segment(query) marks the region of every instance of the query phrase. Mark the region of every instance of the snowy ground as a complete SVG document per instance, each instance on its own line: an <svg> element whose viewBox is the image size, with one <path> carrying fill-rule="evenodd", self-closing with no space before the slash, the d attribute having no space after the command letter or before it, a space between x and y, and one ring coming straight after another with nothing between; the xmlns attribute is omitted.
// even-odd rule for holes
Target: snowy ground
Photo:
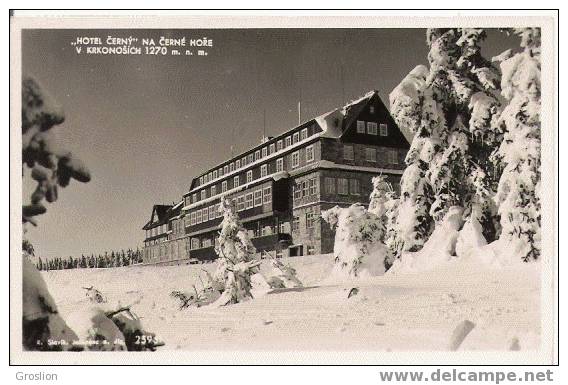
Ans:
<svg viewBox="0 0 568 385"><path fill-rule="evenodd" d="M460 350L509 350L516 338L521 350L538 348L540 337L540 273L536 264L497 270L483 269L472 264L456 263L428 272L375 277L355 284L322 284L332 267L331 255L290 258L284 262L293 264L306 287L301 289L283 289L248 302L216 309L200 308L178 310L178 302L169 296L172 290L188 291L201 269L214 270L215 264L183 266L148 266L107 269L84 269L44 272L44 277L64 317L70 314L85 297L85 291L80 287L93 285L111 300L126 305L135 303L132 309L143 318L144 327L156 333L167 345L159 349L208 350L361 350L371 351L448 350L452 333L460 321L469 320L477 324L461 345ZM359 289L358 295L347 299L348 290L356 285Z"/></svg>

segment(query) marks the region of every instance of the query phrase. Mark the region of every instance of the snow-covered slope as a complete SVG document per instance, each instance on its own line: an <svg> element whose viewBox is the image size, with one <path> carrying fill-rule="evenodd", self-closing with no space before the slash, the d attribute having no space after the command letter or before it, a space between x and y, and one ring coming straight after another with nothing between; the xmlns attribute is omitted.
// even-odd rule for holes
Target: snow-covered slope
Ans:
<svg viewBox="0 0 568 385"><path fill-rule="evenodd" d="M215 309L205 307L178 310L178 302L169 296L172 290L189 291L202 268L214 272L215 264L161 267L129 267L109 269L82 269L47 272L43 274L63 317L73 312L76 303L84 299L85 291L80 287L94 285L111 301L117 301L123 305L134 304L132 310L142 318L145 328L154 332L167 344L159 350L173 349L192 350L355 350L376 351L449 350L454 329L466 319L476 324L458 350L509 350L517 339L521 350L537 349L540 333L539 264L516 265L506 269L487 269L470 261L449 263L427 272L406 274L389 274L357 282L358 294L348 298L348 294L353 285L319 284L330 274L333 264L331 255L289 258L284 260L296 269L304 288L283 289L246 302ZM263 262L262 271L267 272L272 268L268 262Z"/></svg>

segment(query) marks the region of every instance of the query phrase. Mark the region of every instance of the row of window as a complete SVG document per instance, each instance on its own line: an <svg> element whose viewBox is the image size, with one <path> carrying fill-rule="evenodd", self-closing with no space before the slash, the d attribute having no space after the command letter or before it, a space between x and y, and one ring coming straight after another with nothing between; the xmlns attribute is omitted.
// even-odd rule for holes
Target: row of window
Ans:
<svg viewBox="0 0 568 385"><path fill-rule="evenodd" d="M301 181L296 183L293 187L293 199L298 200L302 198L302 197L306 197L310 196L317 195L318 191L317 186L317 182L316 177L312 177L312 178Z"/></svg>
<svg viewBox="0 0 568 385"><path fill-rule="evenodd" d="M398 155L398 149L388 149L385 151L377 151L377 148L371 147L365 147L365 161L377 163L376 162L392 164L399 164ZM343 155L345 160L354 160L354 146L345 144L343 147ZM386 156L386 159L383 158Z"/></svg>
<svg viewBox="0 0 568 385"><path fill-rule="evenodd" d="M357 133L373 135L388 136L388 128L387 124L382 123L378 125L376 122L367 122L357 120Z"/></svg>
<svg viewBox="0 0 568 385"><path fill-rule="evenodd" d="M271 185L263 188L237 196L235 199L237 203L237 211L241 211L271 203L272 201L272 190ZM219 204L216 204L191 212L189 216L189 225L191 226L222 217L222 213L219 210Z"/></svg>
<svg viewBox="0 0 568 385"><path fill-rule="evenodd" d="M328 177L324 177L324 189L325 193L329 194L350 195L361 195L360 185L360 181L357 179L340 178Z"/></svg>
<svg viewBox="0 0 568 385"><path fill-rule="evenodd" d="M248 165L256 161L281 150L308 138L308 128L304 128L299 132L297 132L265 147L247 155L224 166L205 174L199 178L199 184L202 185L232 172Z"/></svg>
<svg viewBox="0 0 568 385"><path fill-rule="evenodd" d="M207 189L200 190L200 199L203 200L214 196L218 193L216 184ZM305 148L305 156L306 164L315 160L314 146L310 145ZM295 168L299 167L300 161L300 151L297 151L291 154L291 167ZM260 178L266 177L271 172L269 164L264 164L260 166ZM284 163L284 158L278 158L276 161L276 172L281 172L285 170ZM236 188L240 186L241 178L241 174L233 176L233 181L232 188ZM248 170L246 173L246 183L250 183L254 181L253 174L253 170ZM221 189L220 193L225 193L229 188L228 181L226 180L221 182ZM195 192L191 197L191 203L194 203L198 201L198 196Z"/></svg>
<svg viewBox="0 0 568 385"><path fill-rule="evenodd" d="M167 230L167 225L165 224L158 226L151 229L147 229L146 232L146 238L159 235L165 233Z"/></svg>

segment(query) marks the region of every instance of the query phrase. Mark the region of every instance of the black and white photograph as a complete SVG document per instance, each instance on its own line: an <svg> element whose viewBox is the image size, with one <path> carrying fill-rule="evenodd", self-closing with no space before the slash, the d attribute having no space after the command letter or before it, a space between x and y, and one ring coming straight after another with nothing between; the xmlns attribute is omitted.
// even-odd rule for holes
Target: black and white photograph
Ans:
<svg viewBox="0 0 568 385"><path fill-rule="evenodd" d="M10 362L22 364L262 364L498 364L551 365L557 362L558 334L557 313L557 128L554 90L555 18L538 16L440 19L424 17L239 17L194 16L186 18L17 18L11 20L11 79Z"/></svg>

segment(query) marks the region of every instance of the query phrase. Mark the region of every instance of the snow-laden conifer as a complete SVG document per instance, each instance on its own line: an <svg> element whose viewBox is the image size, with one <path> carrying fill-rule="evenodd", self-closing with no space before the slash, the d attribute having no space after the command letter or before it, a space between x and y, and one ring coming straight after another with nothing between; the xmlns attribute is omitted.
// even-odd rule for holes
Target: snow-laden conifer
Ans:
<svg viewBox="0 0 568 385"><path fill-rule="evenodd" d="M511 56L509 51L499 58L502 74L501 84L502 94L506 100L506 104L497 121L497 130L503 132L503 140L497 154L503 166L495 201L499 207L500 221L502 228L500 239L508 243L512 242L516 245L505 246L517 250L519 258L524 261L538 260L541 252L540 239L541 211L540 204L541 150L540 137L541 121L540 117L541 101L541 93L540 28L525 28L512 30L521 38L522 51Z"/></svg>

